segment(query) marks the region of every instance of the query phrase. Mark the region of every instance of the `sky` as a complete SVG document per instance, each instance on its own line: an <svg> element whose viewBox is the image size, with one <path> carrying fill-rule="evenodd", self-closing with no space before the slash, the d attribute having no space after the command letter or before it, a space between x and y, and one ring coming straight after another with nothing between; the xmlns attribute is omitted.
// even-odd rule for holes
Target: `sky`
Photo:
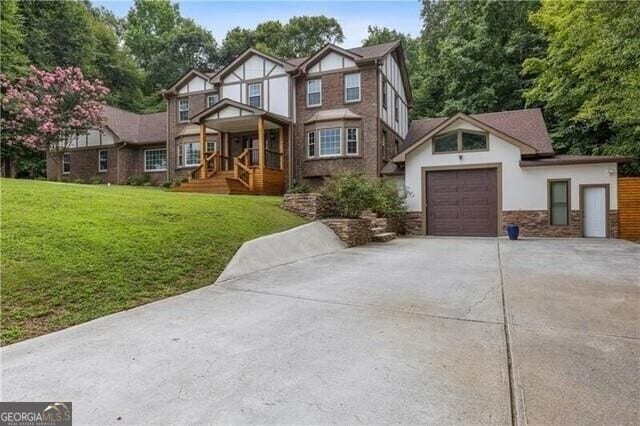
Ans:
<svg viewBox="0 0 640 426"><path fill-rule="evenodd" d="M345 40L342 46L348 48L359 46L367 34L367 25L385 26L415 36L421 31L421 21L420 17L421 3L417 0L374 1L210 1L178 1L182 15L192 19L200 25L211 31L219 45L229 30L237 26L244 28L255 28L257 24L269 20L278 20L284 23L294 16L323 14L338 20L344 32ZM132 0L105 0L91 2L97 6L103 6L111 11L118 17L124 17L133 4Z"/></svg>

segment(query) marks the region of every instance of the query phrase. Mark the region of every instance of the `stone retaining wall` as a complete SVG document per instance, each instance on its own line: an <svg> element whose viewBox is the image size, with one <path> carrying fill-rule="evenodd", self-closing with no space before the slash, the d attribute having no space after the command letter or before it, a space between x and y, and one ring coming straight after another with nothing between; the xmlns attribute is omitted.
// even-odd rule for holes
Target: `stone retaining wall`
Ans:
<svg viewBox="0 0 640 426"><path fill-rule="evenodd" d="M333 203L326 197L318 193L303 193L299 194L285 194L282 206L283 209L310 220L316 220L318 219L332 216L335 209Z"/></svg>
<svg viewBox="0 0 640 426"><path fill-rule="evenodd" d="M338 237L350 247L367 244L371 239L370 224L369 220L360 218L356 219L336 218L322 219L321 222L333 230Z"/></svg>

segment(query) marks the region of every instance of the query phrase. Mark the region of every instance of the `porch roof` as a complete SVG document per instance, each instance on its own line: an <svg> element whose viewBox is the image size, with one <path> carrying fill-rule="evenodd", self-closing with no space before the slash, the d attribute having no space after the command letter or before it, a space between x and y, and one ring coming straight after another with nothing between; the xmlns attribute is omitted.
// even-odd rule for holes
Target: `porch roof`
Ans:
<svg viewBox="0 0 640 426"><path fill-rule="evenodd" d="M195 124L203 124L208 128L223 132L239 132L251 130L256 130L258 123L258 119L261 117L265 119L265 128L270 129L275 129L290 124L290 120L286 117L228 99L224 98L211 107L195 115L191 118L191 122Z"/></svg>

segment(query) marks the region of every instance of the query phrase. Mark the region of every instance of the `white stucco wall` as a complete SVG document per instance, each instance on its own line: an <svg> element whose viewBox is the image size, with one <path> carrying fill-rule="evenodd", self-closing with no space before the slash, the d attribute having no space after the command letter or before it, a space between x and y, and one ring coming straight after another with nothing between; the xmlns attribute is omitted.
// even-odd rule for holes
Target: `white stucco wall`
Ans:
<svg viewBox="0 0 640 426"><path fill-rule="evenodd" d="M500 163L502 167L502 210L547 210L547 179L571 179L571 210L579 210L579 184L610 184L610 209L617 210L617 165L613 163L568 165L521 168L519 164L521 157L519 148L491 134L489 138L489 151L468 153L440 154L432 155L431 140L424 143L406 156L405 170L405 184L413 196L407 200L408 211L422 211L422 167L471 165L493 163ZM461 128L475 129L467 123L454 124L445 131Z"/></svg>
<svg viewBox="0 0 640 426"><path fill-rule="evenodd" d="M405 137L408 131L408 114L407 101L402 78L402 74L398 63L392 54L387 54L380 69L381 73L378 87L380 92L380 104L379 108L380 118L390 127L403 137ZM386 90L387 94L387 108L384 108L382 103L383 77L387 80ZM394 99L397 92L401 100L399 104L399 114L398 121L395 120L395 116Z"/></svg>
<svg viewBox="0 0 640 426"><path fill-rule="evenodd" d="M286 74L284 67L264 57L255 54L248 57L234 68L233 72L224 78L221 88L221 98L227 98L244 104L248 104L247 95L247 84L252 83L262 82L262 109L287 117L291 116L290 106L291 92L291 78Z"/></svg>

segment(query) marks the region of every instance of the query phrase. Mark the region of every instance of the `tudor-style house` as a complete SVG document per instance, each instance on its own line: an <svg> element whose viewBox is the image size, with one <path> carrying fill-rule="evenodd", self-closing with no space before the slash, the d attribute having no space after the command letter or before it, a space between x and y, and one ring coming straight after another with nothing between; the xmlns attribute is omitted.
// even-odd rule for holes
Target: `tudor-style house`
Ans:
<svg viewBox="0 0 640 426"><path fill-rule="evenodd" d="M105 106L105 127L75 138L66 152L48 157L48 176L88 179L100 175L105 182L125 183L130 176L145 174L154 185L169 181L184 181L176 190L228 194L281 194L297 180L319 185L327 177L342 171L357 171L372 176L391 176L409 189L407 230L416 234L493 236L501 234L503 226L512 222L520 224L525 236L615 236L617 231L617 163L627 160L621 157L565 156L555 154L540 110L536 109L425 119L408 122L412 99L402 45L398 42L348 49L329 44L307 58L283 59L250 48L214 74L191 70L163 91L168 111L157 114L136 114Z"/></svg>

